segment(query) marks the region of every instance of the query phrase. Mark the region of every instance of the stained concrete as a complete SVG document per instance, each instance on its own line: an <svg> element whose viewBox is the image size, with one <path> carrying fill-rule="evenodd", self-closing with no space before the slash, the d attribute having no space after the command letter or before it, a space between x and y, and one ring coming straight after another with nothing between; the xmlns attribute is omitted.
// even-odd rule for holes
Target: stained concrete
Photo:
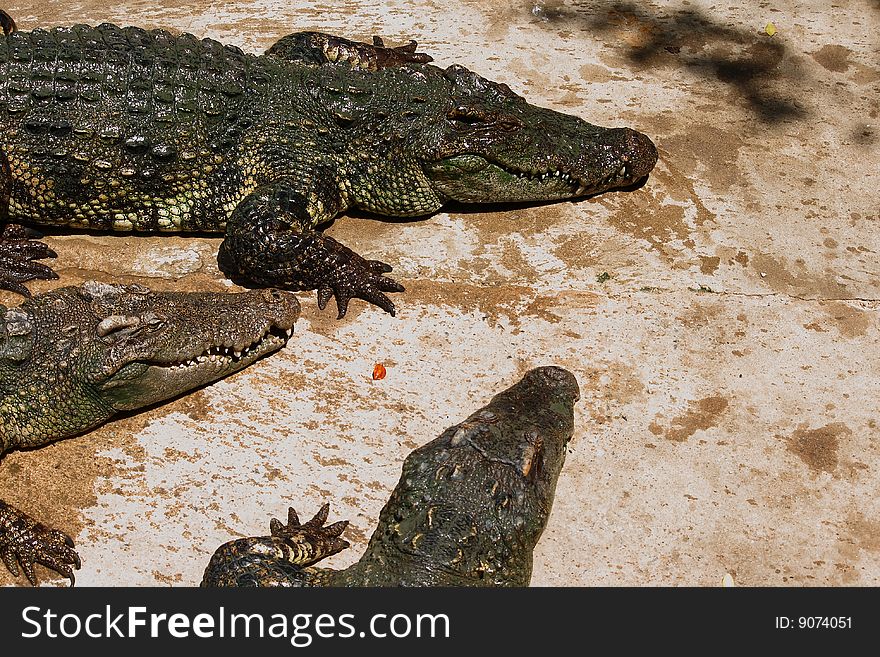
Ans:
<svg viewBox="0 0 880 657"><path fill-rule="evenodd" d="M359 556L408 453L469 413L532 366L554 362L575 372L582 388L574 435L550 522L535 554L534 585L718 585L726 573L739 585L877 585L880 581L880 537L878 445L880 238L878 128L880 7L876 2L837 0L832 9L793 0L727 7L702 0L659 2L455 0L306 2L77 2L36 0L5 5L23 29L76 22L115 22L188 31L259 51L287 32L313 28L365 40L378 33L394 44L413 38L442 65L457 62L507 84L534 102L576 114L601 125L629 125L652 136L661 160L645 186L571 203L474 211L455 207L422 222L384 222L361 216L340 218L327 232L366 256L388 261L408 290L396 297L397 319L356 301L344 322L318 311L312 294L301 294L305 312L287 349L214 386L45 449L6 455L0 464L0 497L75 536L84 563L77 582L88 585L194 585L215 546L233 537L266 532L269 516L283 516L289 504L308 515L330 500L333 519L350 518L352 548L329 561L344 566ZM31 285L35 292L88 279L135 281L163 289L228 289L214 259L220 239L70 235L50 236L61 280ZM384 381L370 379L379 361L388 369ZM63 583L41 568L44 582Z"/></svg>

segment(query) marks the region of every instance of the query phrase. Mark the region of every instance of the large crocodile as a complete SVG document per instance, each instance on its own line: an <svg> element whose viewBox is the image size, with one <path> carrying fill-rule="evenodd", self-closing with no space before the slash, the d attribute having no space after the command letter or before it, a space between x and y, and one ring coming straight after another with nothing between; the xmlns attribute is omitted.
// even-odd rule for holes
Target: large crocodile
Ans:
<svg viewBox="0 0 880 657"><path fill-rule="evenodd" d="M341 571L310 566L350 545L341 536L348 522L325 525L330 507L326 503L315 517L302 525L291 507L286 525L274 518L270 524L271 536L238 539L218 548L205 571L202 586L526 586L531 580L533 550L546 524L573 427L573 406L579 395L577 382L570 372L553 366L531 370L514 386L496 395L489 404L408 456L396 488L380 514L378 525L361 560Z"/></svg>
<svg viewBox="0 0 880 657"><path fill-rule="evenodd" d="M384 262L364 259L318 229L348 208L356 208L386 216L407 217L432 214L446 202L489 203L569 199L632 185L647 176L658 154L649 137L628 128L605 129L569 115L533 106L504 84L494 83L459 65L437 68L414 45L386 49L378 38L372 46L314 32L289 34L258 57L212 40L108 24L16 31L9 16L0 22L9 34L0 40L0 224L11 223L0 241L0 286L26 294L23 282L55 275L40 259L54 255L45 245L19 230L15 223L119 231L226 233L218 254L225 273L256 284L294 290L317 290L319 308L335 296L340 318L354 296L394 313L396 308L385 293L403 291Z"/></svg>
<svg viewBox="0 0 880 657"><path fill-rule="evenodd" d="M240 370L286 343L300 309L293 293L276 290L257 290L234 294L154 292L139 285L124 286L90 282L78 287L60 288L35 297L10 310L0 305L0 454L13 449L34 448L59 439L77 435L106 421L119 412L138 409L171 398ZM20 568L31 583L36 583L34 564L41 563L74 581L73 567L81 565L70 538L58 530L50 529L0 499L0 559L15 576Z"/></svg>

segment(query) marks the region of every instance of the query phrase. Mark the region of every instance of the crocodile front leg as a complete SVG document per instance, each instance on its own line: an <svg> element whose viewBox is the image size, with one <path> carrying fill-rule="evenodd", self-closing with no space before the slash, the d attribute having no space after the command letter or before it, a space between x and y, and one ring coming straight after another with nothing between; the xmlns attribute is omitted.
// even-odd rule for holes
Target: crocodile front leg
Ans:
<svg viewBox="0 0 880 657"><path fill-rule="evenodd" d="M357 297L374 304L394 316L396 308L384 292L402 292L404 287L384 275L393 269L383 262L365 259L335 240L316 231L314 226L333 217L341 208L341 203L330 190L301 192L290 182L277 182L257 189L245 198L234 210L227 224L226 236L220 248L220 264L228 274L238 274L259 285L297 290L317 290L319 308L323 310L331 297L335 296L340 320L346 315L349 299Z"/></svg>
<svg viewBox="0 0 880 657"><path fill-rule="evenodd" d="M295 510L290 506L287 525L276 519L270 521L271 536L244 538L224 544L215 553L206 569L202 583L202 587L231 586L308 586L313 576L317 576L317 572L306 568L349 547L349 543L340 537L348 525L348 521L341 521L325 526L329 511L329 503L325 503L312 519L302 525Z"/></svg>
<svg viewBox="0 0 880 657"><path fill-rule="evenodd" d="M70 579L72 586L75 582L73 568L77 569L81 568L81 561L74 548L73 540L61 531L49 528L24 513L0 500L0 558L13 575L18 576L21 569L31 584L36 587L37 581L34 570L34 565L39 563Z"/></svg>

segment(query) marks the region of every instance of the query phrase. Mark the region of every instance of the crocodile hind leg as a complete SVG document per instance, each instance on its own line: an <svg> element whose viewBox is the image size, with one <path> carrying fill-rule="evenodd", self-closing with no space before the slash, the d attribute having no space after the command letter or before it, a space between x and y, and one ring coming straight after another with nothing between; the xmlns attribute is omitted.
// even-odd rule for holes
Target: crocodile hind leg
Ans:
<svg viewBox="0 0 880 657"><path fill-rule="evenodd" d="M348 62L353 69L374 71L385 68L401 66L407 63L427 63L434 59L429 55L417 52L417 45L415 40L404 46L386 47L380 37L373 37L373 44L358 42L319 32L298 32L283 37L267 50L265 54L275 56L285 60L319 64Z"/></svg>
<svg viewBox="0 0 880 657"><path fill-rule="evenodd" d="M74 548L73 540L63 532L49 528L24 513L0 500L0 558L13 575L18 576L21 569L32 585L36 586L37 582L33 566L39 563L70 579L72 586L75 582L73 568L79 569L81 565L80 559Z"/></svg>
<svg viewBox="0 0 880 657"><path fill-rule="evenodd" d="M246 197L235 209L227 223L226 236L220 248L219 258L221 266L227 274L239 275L259 285L297 290L317 290L319 307L323 310L330 299L335 296L340 320L345 316L350 298L362 298L395 316L395 306L384 292L402 292L405 288L385 275L393 269L383 262L365 259L335 240L313 229L315 225L333 217L342 205L330 190L302 192L288 182L279 182L259 188Z"/></svg>
<svg viewBox="0 0 880 657"><path fill-rule="evenodd" d="M51 268L34 260L56 257L55 253L45 244L33 238L40 236L36 232L19 225L6 223L11 189L11 174L7 158L0 148L0 227L3 231L0 235L0 289L6 289L27 296L31 295L23 283L35 279L54 279L58 277Z"/></svg>
<svg viewBox="0 0 880 657"><path fill-rule="evenodd" d="M312 519L302 524L295 510L291 506L288 511L288 521L286 525L276 519L270 521L270 537L252 537L229 542L218 548L205 571L201 586L309 586L309 576L315 573L303 569L349 547L349 543L340 537L348 525L348 520L325 525L329 512L329 504L324 504Z"/></svg>

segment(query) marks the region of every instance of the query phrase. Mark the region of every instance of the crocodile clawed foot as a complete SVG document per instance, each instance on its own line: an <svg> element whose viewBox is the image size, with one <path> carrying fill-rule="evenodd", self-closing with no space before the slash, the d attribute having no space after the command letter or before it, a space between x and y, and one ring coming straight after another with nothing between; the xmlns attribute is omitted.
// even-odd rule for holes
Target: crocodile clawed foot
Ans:
<svg viewBox="0 0 880 657"><path fill-rule="evenodd" d="M314 517L302 525L293 507L289 508L287 525L273 518L270 523L270 530L272 537L281 539L294 551L287 559L303 567L308 566L351 546L341 536L348 525L348 521L341 521L325 526L329 513L329 503L325 503Z"/></svg>
<svg viewBox="0 0 880 657"><path fill-rule="evenodd" d="M393 61L399 65L403 63L427 63L434 60L429 54L417 52L417 41L411 40L408 44L394 47L386 47L381 36L373 35L373 46L382 49L387 52L386 58Z"/></svg>
<svg viewBox="0 0 880 657"><path fill-rule="evenodd" d="M323 311L331 297L335 296L338 310L337 319L341 319L346 315L350 299L359 298L375 305L395 317L396 311L394 304L384 293L389 292L404 292L404 287L392 279L383 275L392 271L392 267L378 260L366 260L352 253L352 257L335 269L331 279L317 289L318 307Z"/></svg>
<svg viewBox="0 0 880 657"><path fill-rule="evenodd" d="M432 57L425 53L417 52L417 43L413 41L406 45L395 47L386 47L380 37L373 37L372 45L318 32L299 32L283 37L266 51L266 54L290 61L302 61L320 64L346 62L357 70L378 70L391 67L398 67L410 63L426 63L432 61Z"/></svg>
<svg viewBox="0 0 880 657"><path fill-rule="evenodd" d="M47 265L34 261L43 259L56 257L55 252L44 243L38 240L39 234L20 225L11 224L6 226L0 239L0 289L6 289L27 297L31 294L22 283L36 279L42 279L49 280L58 278L57 274Z"/></svg>
<svg viewBox="0 0 880 657"><path fill-rule="evenodd" d="M51 529L15 508L0 501L0 558L13 575L18 576L22 570L31 585L36 586L37 582L34 566L39 563L57 572L70 580L72 587L75 583L75 576L73 570L81 568L81 560L74 548L74 542L69 536L59 530Z"/></svg>

